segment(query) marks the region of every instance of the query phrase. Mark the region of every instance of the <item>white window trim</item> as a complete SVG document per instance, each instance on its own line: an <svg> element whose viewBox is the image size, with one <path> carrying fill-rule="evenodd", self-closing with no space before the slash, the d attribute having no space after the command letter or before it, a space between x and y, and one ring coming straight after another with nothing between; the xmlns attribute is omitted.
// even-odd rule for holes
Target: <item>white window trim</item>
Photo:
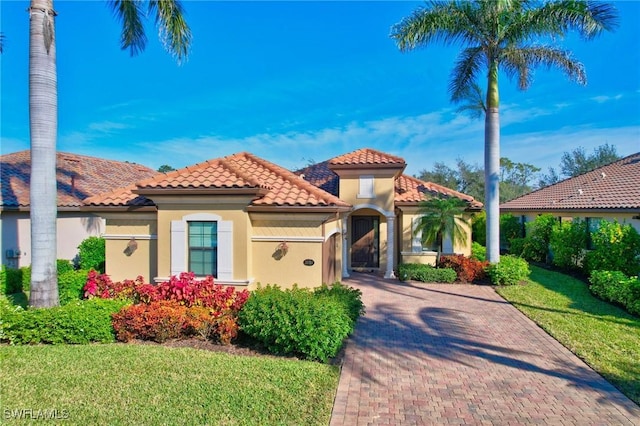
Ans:
<svg viewBox="0 0 640 426"><path fill-rule="evenodd" d="M224 280L233 280L233 221L223 221L220 215L209 213L196 213L184 216L179 220L171 220L171 275L178 275L183 272L187 272L188 255L187 222L192 221L204 221L217 222L218 244L218 275L215 279Z"/></svg>
<svg viewBox="0 0 640 426"><path fill-rule="evenodd" d="M357 198L375 198L374 181L374 175L360 175L359 178L359 184Z"/></svg>

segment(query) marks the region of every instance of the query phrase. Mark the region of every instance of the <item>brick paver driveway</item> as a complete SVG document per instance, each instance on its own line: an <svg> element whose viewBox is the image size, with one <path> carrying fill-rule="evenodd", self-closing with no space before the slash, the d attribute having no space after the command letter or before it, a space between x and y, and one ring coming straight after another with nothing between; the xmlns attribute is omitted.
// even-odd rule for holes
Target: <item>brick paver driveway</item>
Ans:
<svg viewBox="0 0 640 426"><path fill-rule="evenodd" d="M368 313L360 319L354 334L347 343L340 381L330 425L407 424L483 424L506 425L540 424L569 425L640 425L640 408L503 299L489 286L415 284L383 279L365 274L355 274L344 283L361 289Z"/></svg>

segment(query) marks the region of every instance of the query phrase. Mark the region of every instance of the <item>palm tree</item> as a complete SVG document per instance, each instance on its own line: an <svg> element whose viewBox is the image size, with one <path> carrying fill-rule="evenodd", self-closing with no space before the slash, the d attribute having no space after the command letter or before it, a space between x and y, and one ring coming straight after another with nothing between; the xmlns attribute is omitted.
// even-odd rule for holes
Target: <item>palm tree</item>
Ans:
<svg viewBox="0 0 640 426"><path fill-rule="evenodd" d="M420 203L418 213L421 217L414 231L416 235L421 233L423 243L437 243L438 249L436 264L438 264L443 249L444 237L449 235L454 243L464 243L467 237L467 233L464 224L463 214L467 205L463 200L453 197L435 197Z"/></svg>
<svg viewBox="0 0 640 426"><path fill-rule="evenodd" d="M57 108L57 82L55 32L53 0L31 0L29 10L30 24L29 73L29 98L31 153L30 207L32 256L32 269L30 293L30 304L35 307L46 307L59 305L56 263L56 217L57 213L56 168ZM187 57L191 39L191 33L183 17L182 8L178 0L147 0L148 14L155 16L165 48L180 61ZM110 0L115 15L122 21L121 48L130 50L133 56L144 49L146 41L142 20L147 14L143 8L145 2L128 0Z"/></svg>
<svg viewBox="0 0 640 426"><path fill-rule="evenodd" d="M586 85L586 75L583 65L574 59L568 51L538 42L536 38L547 37L553 40L564 37L569 30L576 30L584 39L591 39L606 30L612 30L617 24L617 12L613 5L583 0L570 0L551 2L520 0L458 0L450 2L433 1L392 27L391 36L401 51L407 51L439 41L447 45L461 45L463 49L452 72L449 87L451 98L455 102L466 97L472 85L483 70L487 72L485 127L485 206L487 213L487 258L491 263L499 262L499 177L500 141L498 71L504 71L508 77L517 77L519 88L524 91L531 83L533 69L540 65L560 68L570 79Z"/></svg>

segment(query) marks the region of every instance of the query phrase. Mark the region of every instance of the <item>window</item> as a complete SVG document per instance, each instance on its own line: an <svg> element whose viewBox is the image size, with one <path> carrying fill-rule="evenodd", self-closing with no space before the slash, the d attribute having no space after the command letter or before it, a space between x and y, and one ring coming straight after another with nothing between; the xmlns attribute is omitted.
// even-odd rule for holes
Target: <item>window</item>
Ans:
<svg viewBox="0 0 640 426"><path fill-rule="evenodd" d="M199 276L211 275L217 278L217 250L218 246L217 235L217 222L188 222L189 261L189 271L194 273Z"/></svg>
<svg viewBox="0 0 640 426"><path fill-rule="evenodd" d="M192 265L192 256L195 263L200 263L201 268L209 268L216 278L223 281L233 280L233 222L222 220L222 216L212 213L202 212L185 215L180 219L171 221L170 275L176 276L183 272L192 271L199 275L200 271L194 269ZM198 248L202 249L208 246L209 250L202 250L193 257L191 247L192 246L190 225L198 223L215 224L215 229L196 231L194 226L194 233L193 253L198 252ZM202 240L196 244L198 231L202 236ZM205 239L205 234L211 240L207 246Z"/></svg>
<svg viewBox="0 0 640 426"><path fill-rule="evenodd" d="M359 177L359 187L357 197L360 198L374 198L374 177L371 175L364 175Z"/></svg>

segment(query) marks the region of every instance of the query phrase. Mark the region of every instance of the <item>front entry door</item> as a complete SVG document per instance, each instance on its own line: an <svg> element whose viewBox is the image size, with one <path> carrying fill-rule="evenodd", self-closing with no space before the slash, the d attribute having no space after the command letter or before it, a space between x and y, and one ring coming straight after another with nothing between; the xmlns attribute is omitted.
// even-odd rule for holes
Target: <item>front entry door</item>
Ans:
<svg viewBox="0 0 640 426"><path fill-rule="evenodd" d="M379 267L379 217L373 216L352 216L352 235L351 258L351 267Z"/></svg>

